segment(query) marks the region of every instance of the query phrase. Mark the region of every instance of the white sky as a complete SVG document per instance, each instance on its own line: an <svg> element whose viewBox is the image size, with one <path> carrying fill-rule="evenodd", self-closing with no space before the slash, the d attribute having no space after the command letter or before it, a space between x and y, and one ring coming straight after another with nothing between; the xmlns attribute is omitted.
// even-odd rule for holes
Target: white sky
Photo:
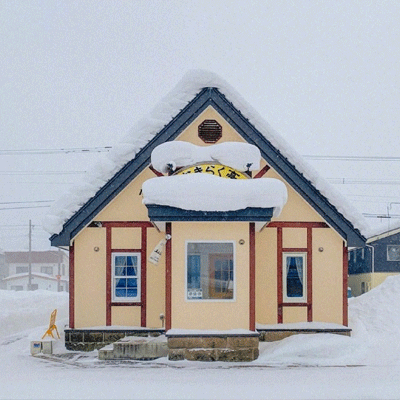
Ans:
<svg viewBox="0 0 400 400"><path fill-rule="evenodd" d="M54 200L64 193L78 175L48 173L59 171L85 171L99 154L4 155L4 150L51 149L111 146L173 88L187 70L197 68L206 69L218 74L234 87L283 137L303 155L398 156L400 62L400 3L396 1L327 0L323 1L236 1L232 0L172 1L32 1L0 1L0 183L0 248L7 250L28 249L28 220L35 224L32 247L36 250L48 248L48 240L40 225L45 208L2 210L6 208L50 204L46 203L3 204L11 202ZM342 178L362 180L400 180L400 162L365 162L309 161L327 178ZM399 185L337 185L362 212L386 214L391 202L400 202ZM390 213L400 215L400 204L392 204ZM9 173L40 171L39 175L13 175ZM377 219L368 219L370 223L382 223Z"/></svg>

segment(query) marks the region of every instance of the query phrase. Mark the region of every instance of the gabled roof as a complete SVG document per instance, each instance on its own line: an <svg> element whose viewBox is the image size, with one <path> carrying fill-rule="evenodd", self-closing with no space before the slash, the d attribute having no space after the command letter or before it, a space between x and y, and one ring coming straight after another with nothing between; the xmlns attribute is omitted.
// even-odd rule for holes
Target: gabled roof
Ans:
<svg viewBox="0 0 400 400"><path fill-rule="evenodd" d="M400 225L398 222L395 226L390 229L386 229L382 228L377 229L373 232L371 232L371 233L367 240L367 243L375 242L375 241L395 235L400 233Z"/></svg>
<svg viewBox="0 0 400 400"><path fill-rule="evenodd" d="M105 164L101 165L101 172L106 172L105 176L98 173L94 182L89 186L83 196L77 199L69 205L58 203L58 210L47 217L47 230L54 234L50 239L53 246L69 246L70 240L92 221L99 212L114 198L149 164L152 150L161 143L173 140L201 114L207 107L212 106L247 142L258 146L265 161L302 196L323 218L331 226L348 242L349 246L362 246L366 241L361 231L367 228L364 219L344 198L322 179L314 169L307 165L299 155L228 85L213 74L192 73L187 75L177 87L153 114L157 123L141 124L137 129L143 133L138 141L126 139L125 144L118 147L105 171ZM97 184L105 182L96 193L96 178ZM121 163L127 161L125 165L118 165L117 160ZM171 118L170 114L174 115L172 109L177 114Z"/></svg>

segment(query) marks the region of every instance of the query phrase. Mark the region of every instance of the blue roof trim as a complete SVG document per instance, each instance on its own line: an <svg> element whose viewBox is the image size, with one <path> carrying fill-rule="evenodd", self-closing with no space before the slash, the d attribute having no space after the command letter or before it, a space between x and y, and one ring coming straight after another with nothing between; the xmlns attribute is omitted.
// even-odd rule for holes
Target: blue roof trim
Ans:
<svg viewBox="0 0 400 400"><path fill-rule="evenodd" d="M300 172L249 122L217 88L204 88L164 128L140 150L134 159L129 162L116 174L64 224L62 231L58 235L54 235L50 238L52 246L69 246L71 240L82 229L89 224L102 209L126 187L143 169L149 165L152 150L161 143L173 140L203 112L210 105L220 113L246 141L257 146L260 150L263 157L271 167L275 169L338 233L347 240L349 246L363 246L366 240L361 234Z"/></svg>
<svg viewBox="0 0 400 400"><path fill-rule="evenodd" d="M244 209L232 211L202 211L186 210L174 207L159 205L145 205L148 209L148 214L151 221L158 222L194 221L223 221L268 222L271 220L273 213L273 208L265 208L249 207Z"/></svg>

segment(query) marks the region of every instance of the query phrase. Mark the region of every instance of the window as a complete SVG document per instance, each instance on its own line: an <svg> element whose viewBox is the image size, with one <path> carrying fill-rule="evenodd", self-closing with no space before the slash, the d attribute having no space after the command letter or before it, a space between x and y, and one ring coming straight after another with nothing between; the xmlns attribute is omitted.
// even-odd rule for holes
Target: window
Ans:
<svg viewBox="0 0 400 400"><path fill-rule="evenodd" d="M18 291L23 291L23 286L21 285L13 285L12 287L11 285L11 290Z"/></svg>
<svg viewBox="0 0 400 400"><path fill-rule="evenodd" d="M234 299L234 246L233 242L187 242L187 300L212 300L216 299L223 300L230 300Z"/></svg>
<svg viewBox="0 0 400 400"><path fill-rule="evenodd" d="M27 266L17 266L16 269L16 274L23 273L28 273L29 271L29 267Z"/></svg>
<svg viewBox="0 0 400 400"><path fill-rule="evenodd" d="M285 302L307 302L307 287L306 280L307 276L306 271L306 253L284 253L283 258L283 296Z"/></svg>
<svg viewBox="0 0 400 400"><path fill-rule="evenodd" d="M53 273L53 267L49 266L41 266L41 273L52 275Z"/></svg>
<svg viewBox="0 0 400 400"><path fill-rule="evenodd" d="M140 300L140 253L114 253L112 263L112 281L113 301L120 302L132 302Z"/></svg>
<svg viewBox="0 0 400 400"><path fill-rule="evenodd" d="M400 261L400 245L388 245L387 248L387 261Z"/></svg>

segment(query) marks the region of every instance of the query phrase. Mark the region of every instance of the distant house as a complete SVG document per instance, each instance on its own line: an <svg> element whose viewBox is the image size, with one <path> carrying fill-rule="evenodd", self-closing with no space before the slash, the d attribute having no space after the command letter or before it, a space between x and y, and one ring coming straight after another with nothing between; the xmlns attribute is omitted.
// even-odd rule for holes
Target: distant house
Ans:
<svg viewBox="0 0 400 400"><path fill-rule="evenodd" d="M68 291L68 281L69 271L68 266L69 262L67 253L60 250L58 251L7 252L5 252L5 261L8 271L8 276L2 279L3 284L7 290L29 290L30 283L30 290L44 289L54 291ZM31 267L29 272L29 265Z"/></svg>
<svg viewBox="0 0 400 400"><path fill-rule="evenodd" d="M31 273L31 279L32 283L31 286L31 290L40 290L59 291L68 291L68 278L65 277L51 276L45 273ZM29 273L21 273L19 274L12 275L3 279L5 286L5 290L10 290L19 291L28 290L29 280Z"/></svg>
<svg viewBox="0 0 400 400"><path fill-rule="evenodd" d="M8 276L8 268L5 263L5 257L4 253L0 253L0 289L4 289L6 288L6 284L2 280Z"/></svg>
<svg viewBox="0 0 400 400"><path fill-rule="evenodd" d="M352 296L358 296L369 291L383 282L388 276L400 274L400 227L398 227L372 236L368 238L365 246L360 248L354 248L349 250L349 285Z"/></svg>
<svg viewBox="0 0 400 400"><path fill-rule="evenodd" d="M257 358L259 334L285 324L315 322L335 325L340 332L347 332L347 246L363 246L365 242L357 212L327 184L226 83L213 76L187 76L151 119L159 125L140 126L141 139L128 138L111 159L116 163L106 174L103 163L96 184L99 190L95 193L90 185L85 196L79 190L78 204L62 205L60 212L49 215L52 245L70 250L70 330L66 331L66 347L84 346L88 330L102 338L113 329L123 335L128 327L145 331L155 329L167 331L170 359L180 359L188 356L184 348L213 347L216 342L226 343L226 337L252 350L247 357L240 355L240 349L225 348L217 357L233 353L232 357L251 359ZM204 336L216 336L210 343L198 339ZM71 211L67 219L65 210Z"/></svg>

